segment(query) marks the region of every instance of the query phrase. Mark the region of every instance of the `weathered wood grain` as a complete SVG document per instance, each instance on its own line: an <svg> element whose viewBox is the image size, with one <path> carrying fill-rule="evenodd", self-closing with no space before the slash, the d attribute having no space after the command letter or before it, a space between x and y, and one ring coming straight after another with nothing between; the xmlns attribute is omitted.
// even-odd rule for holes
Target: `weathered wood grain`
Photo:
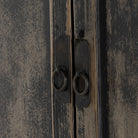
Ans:
<svg viewBox="0 0 138 138"><path fill-rule="evenodd" d="M51 87L51 91L52 111L52 130L53 138L73 138L74 136L74 132L73 121L74 117L73 110L73 101L72 82L71 84L72 78L72 45L71 38L72 40L71 23L71 0L54 0L50 1L50 20L51 28L50 26L51 32L51 70L52 70L51 74L51 78L53 77L53 73L57 66L59 65L61 66L66 65L66 66L68 73L68 86L67 90L63 91L57 91L53 86L53 84ZM67 58L67 62L62 63L59 60L59 56L61 56L61 58ZM65 54L67 51L67 55ZM60 63L63 65L58 64ZM65 50L66 52L63 51ZM51 83L52 84L52 80Z"/></svg>
<svg viewBox="0 0 138 138"><path fill-rule="evenodd" d="M50 40L49 9L49 0L42 1L34 0L0 0L0 137L3 138L52 138L52 132L51 101L50 96L51 96L50 67Z"/></svg>
<svg viewBox="0 0 138 138"><path fill-rule="evenodd" d="M138 89L137 85L138 79L138 37L138 2L135 0L130 1L126 0L108 0L104 1L98 0L72 0L73 8L71 12L71 0L29 0L1 0L0 3L0 137L4 138L74 138L72 137L82 138L110 137L111 138L137 138L138 132ZM91 86L90 90L91 96L91 102L88 108L81 110L76 107L76 112L74 117L73 106L72 77L72 29L74 30L73 39L86 39L90 45L91 52L90 65L91 63L90 78ZM67 37L65 47L69 48L69 86L68 93L56 93L52 84L52 79L53 72L56 67L56 61L54 56L58 40ZM74 118L76 119L76 128L74 128ZM74 26L70 24L74 21ZM100 23L100 33L98 28ZM75 137L73 131L76 131ZM100 8L99 12L97 7Z"/></svg>
<svg viewBox="0 0 138 138"><path fill-rule="evenodd" d="M106 39L107 45L107 74L109 90L108 89L109 103L109 138L138 138L138 1L134 0L129 1L127 0L107 0L106 6L107 12L107 41Z"/></svg>
<svg viewBox="0 0 138 138"><path fill-rule="evenodd" d="M94 0L74 0L73 6L74 16L74 39L83 39L88 41L90 48L91 55L90 60L90 77L89 75L90 83L90 88L91 102L89 106L90 107L85 108L82 110L78 109L78 107L76 107L76 137L79 138L94 138L98 137L98 121L97 98L97 86L98 88L97 81L97 62L98 62L96 57L97 55L97 48L98 50L97 43L97 36L96 38L97 32L96 34L97 26L97 17L96 13L97 7L97 2Z"/></svg>

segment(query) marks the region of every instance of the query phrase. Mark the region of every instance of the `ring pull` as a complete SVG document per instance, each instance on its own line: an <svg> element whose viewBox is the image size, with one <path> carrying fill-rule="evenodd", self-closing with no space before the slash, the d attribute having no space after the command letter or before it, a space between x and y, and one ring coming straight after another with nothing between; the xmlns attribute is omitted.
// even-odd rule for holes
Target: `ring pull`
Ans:
<svg viewBox="0 0 138 138"><path fill-rule="evenodd" d="M54 72L53 75L53 82L54 88L58 91L65 91L67 87L67 78L65 72L61 67L57 67Z"/></svg>
<svg viewBox="0 0 138 138"><path fill-rule="evenodd" d="M83 96L87 94L88 92L89 86L89 82L88 78L86 74L82 72L77 72L74 77L73 82L73 89L76 94L80 96Z"/></svg>

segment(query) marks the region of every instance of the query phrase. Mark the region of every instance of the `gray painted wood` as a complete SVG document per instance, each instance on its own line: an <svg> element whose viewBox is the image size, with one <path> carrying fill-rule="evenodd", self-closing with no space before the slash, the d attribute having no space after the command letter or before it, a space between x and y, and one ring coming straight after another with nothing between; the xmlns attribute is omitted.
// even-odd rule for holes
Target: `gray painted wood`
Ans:
<svg viewBox="0 0 138 138"><path fill-rule="evenodd" d="M52 102L52 120L53 118L52 125L52 133L54 138L73 138L74 136L74 126L73 122L74 118L73 109L74 109L73 105L73 101L72 80L72 45L71 38L72 40L71 19L71 0L54 0L50 1L50 20L51 28L50 26L51 32L51 68L52 72L51 74L51 78L53 77L53 73L57 66L60 65L60 66L67 65L64 67L66 67L68 74L68 85L67 90L63 91L57 91L52 85L51 89L52 97L51 96ZM62 62L62 58L63 59L66 58L68 59Z"/></svg>
<svg viewBox="0 0 138 138"><path fill-rule="evenodd" d="M0 137L3 138L52 138L52 127L51 104L51 98L49 98L51 95L50 69L50 40L49 9L49 0L42 1L34 0L1 0L0 3Z"/></svg>
<svg viewBox="0 0 138 138"><path fill-rule="evenodd" d="M94 138L98 137L113 138L136 138L138 134L138 94L137 83L138 79L137 74L137 42L138 44L137 33L137 10L138 4L136 0L131 1L123 0L107 0L103 2L94 0L73 0L72 18L71 16L71 0L49 0L39 0L41 1L33 0L1 0L0 3L0 138L70 138L76 137L79 138ZM90 61L91 67L90 74L91 89L90 87L91 98L91 102L88 108L81 110L76 107L75 116L74 115L72 83L72 28L74 25L74 39L84 39L89 42L91 51L91 57ZM63 37L67 38L65 46L69 48L69 70L70 76L69 81L70 89L65 93L60 94L55 91L52 84L52 77L56 62L53 55L57 47L56 42ZM74 119L76 119L76 125L74 129ZM75 22L72 27L71 22Z"/></svg>
<svg viewBox="0 0 138 138"><path fill-rule="evenodd" d="M21 137L26 138L30 137L37 138L48 137L46 138L55 137L63 137L61 138L73 137L74 132L73 125L73 95L71 89L68 90L68 94L69 96L65 99L66 93L61 96L53 90L52 81L52 73L55 66L55 61L52 54L56 48L55 44L60 37L65 36L68 38L66 43L69 47L70 61L69 59L70 85L71 85L72 72L71 57L71 15L71 1L69 0L60 2L60 1L42 1L30 0L32 1L20 0L10 0L2 1L0 3L0 49L0 119L0 137L4 137L12 138ZM62 101L62 98L68 101L66 102Z"/></svg>
<svg viewBox="0 0 138 138"><path fill-rule="evenodd" d="M90 94L91 100L90 104L87 108L83 108L83 110L80 110L76 105L76 137L79 138L86 138L86 137L90 138L94 138L98 137L98 111L97 91L97 86L98 88L97 81L97 70L98 60L96 59L98 47L97 39L96 34L97 36L97 12L96 14L97 8L97 1L91 0L74 0L73 6L74 16L74 39L83 39L87 41L88 41L90 48L90 54L91 56L89 62L90 60L90 74L89 78L90 82Z"/></svg>
<svg viewBox="0 0 138 138"><path fill-rule="evenodd" d="M109 101L108 99L109 106L108 104L109 110L109 119L108 117L109 125L109 138L138 138L138 1L132 0L133 1L123 0L118 1L114 0L107 0L106 6L107 12L107 36L106 40L107 44L107 71L108 93Z"/></svg>

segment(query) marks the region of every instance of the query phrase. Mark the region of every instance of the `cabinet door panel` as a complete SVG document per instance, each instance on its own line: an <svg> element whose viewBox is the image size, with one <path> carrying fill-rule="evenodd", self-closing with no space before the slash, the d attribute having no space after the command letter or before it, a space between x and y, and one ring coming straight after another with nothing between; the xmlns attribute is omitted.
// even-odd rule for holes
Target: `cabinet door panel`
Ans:
<svg viewBox="0 0 138 138"><path fill-rule="evenodd" d="M51 85L51 90L52 110L52 129L53 137L58 138L73 138L74 136L74 131L73 122L74 118L73 109L73 102L72 81L72 38L71 17L71 0L53 0L51 1L50 2L50 22L51 28L50 26L51 32L51 46L50 44L51 50L51 78L53 78L54 73L57 67L60 66L64 66L66 71L67 71L67 89L63 91L57 91L54 86L52 81L51 80L52 87Z"/></svg>
<svg viewBox="0 0 138 138"><path fill-rule="evenodd" d="M79 138L84 138L88 137L90 138L94 138L98 137L98 108L97 101L98 103L97 94L98 87L97 82L97 73L98 75L97 69L98 65L98 61L96 57L98 53L98 49L97 36L96 38L97 32L97 13L97 2L93 0L74 0L73 6L74 16L74 42L76 39L85 40L89 43L90 51L90 57L89 61L90 63L90 70L89 74L90 88L89 90L90 94L90 104L88 107L80 109L76 106L76 137ZM83 58L82 61L83 63Z"/></svg>

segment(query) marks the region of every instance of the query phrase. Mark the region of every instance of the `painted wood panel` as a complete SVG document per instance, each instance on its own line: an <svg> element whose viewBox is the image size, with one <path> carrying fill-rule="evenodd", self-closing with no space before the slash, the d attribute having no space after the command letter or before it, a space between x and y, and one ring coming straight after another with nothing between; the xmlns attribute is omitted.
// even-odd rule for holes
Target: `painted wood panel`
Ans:
<svg viewBox="0 0 138 138"><path fill-rule="evenodd" d="M97 33L97 1L93 0L74 0L73 2L74 22L74 39L83 39L87 41L88 41L90 48L90 56L91 54L90 61L90 74L89 78L90 84L90 95L91 100L90 105L86 108L81 109L81 111L76 105L76 137L79 138L84 138L88 137L90 138L94 138L98 137L99 130L98 129L98 99L97 94L98 96L97 89L98 91L97 78L98 73L97 69L98 65L98 61L96 57L98 52Z"/></svg>
<svg viewBox="0 0 138 138"><path fill-rule="evenodd" d="M138 2L135 0L130 1L126 0L107 0L106 3L107 18L106 22L107 26L107 34L106 38L107 48L107 72L108 94L108 104L109 114L108 112L109 118L108 117L109 124L109 138L137 138L138 134L138 78Z"/></svg>
<svg viewBox="0 0 138 138"><path fill-rule="evenodd" d="M1 0L0 3L0 137L3 138L52 138L52 127L51 104L51 98L48 98L51 96L50 65L50 35L49 12L49 0L42 1L34 0Z"/></svg>
<svg viewBox="0 0 138 138"><path fill-rule="evenodd" d="M105 1L99 0L41 0L1 0L0 3L0 137L5 138L75 138L96 138L100 137L111 138L136 138L138 134L138 89L137 85L138 79L137 75L138 73L137 61L138 57L137 47L138 41L138 21L137 12L138 2L135 0L130 1L126 0L107 0ZM89 42L91 55L90 62L90 76L89 76L91 87L90 86L91 103L87 108L79 109L75 104L76 95L73 94L72 87L73 70L72 57L74 49L74 45L75 39L83 39ZM57 64L55 53L60 46L56 43L65 40L64 46L68 51L68 88L67 93L54 91L52 76Z"/></svg>
<svg viewBox="0 0 138 138"><path fill-rule="evenodd" d="M53 0L51 1L50 2L50 15L51 43L50 48L51 46L51 78L53 77L53 73L57 67L58 66L62 66L66 65L65 68L67 69L68 75L68 85L67 90L63 91L58 91L54 88L52 80L51 82L52 86L51 87L51 91L52 111L52 130L53 138L73 138L74 136L74 116L73 109L74 111L73 102L72 79L72 38L71 17L71 0ZM61 60L65 58L67 58L66 62Z"/></svg>

